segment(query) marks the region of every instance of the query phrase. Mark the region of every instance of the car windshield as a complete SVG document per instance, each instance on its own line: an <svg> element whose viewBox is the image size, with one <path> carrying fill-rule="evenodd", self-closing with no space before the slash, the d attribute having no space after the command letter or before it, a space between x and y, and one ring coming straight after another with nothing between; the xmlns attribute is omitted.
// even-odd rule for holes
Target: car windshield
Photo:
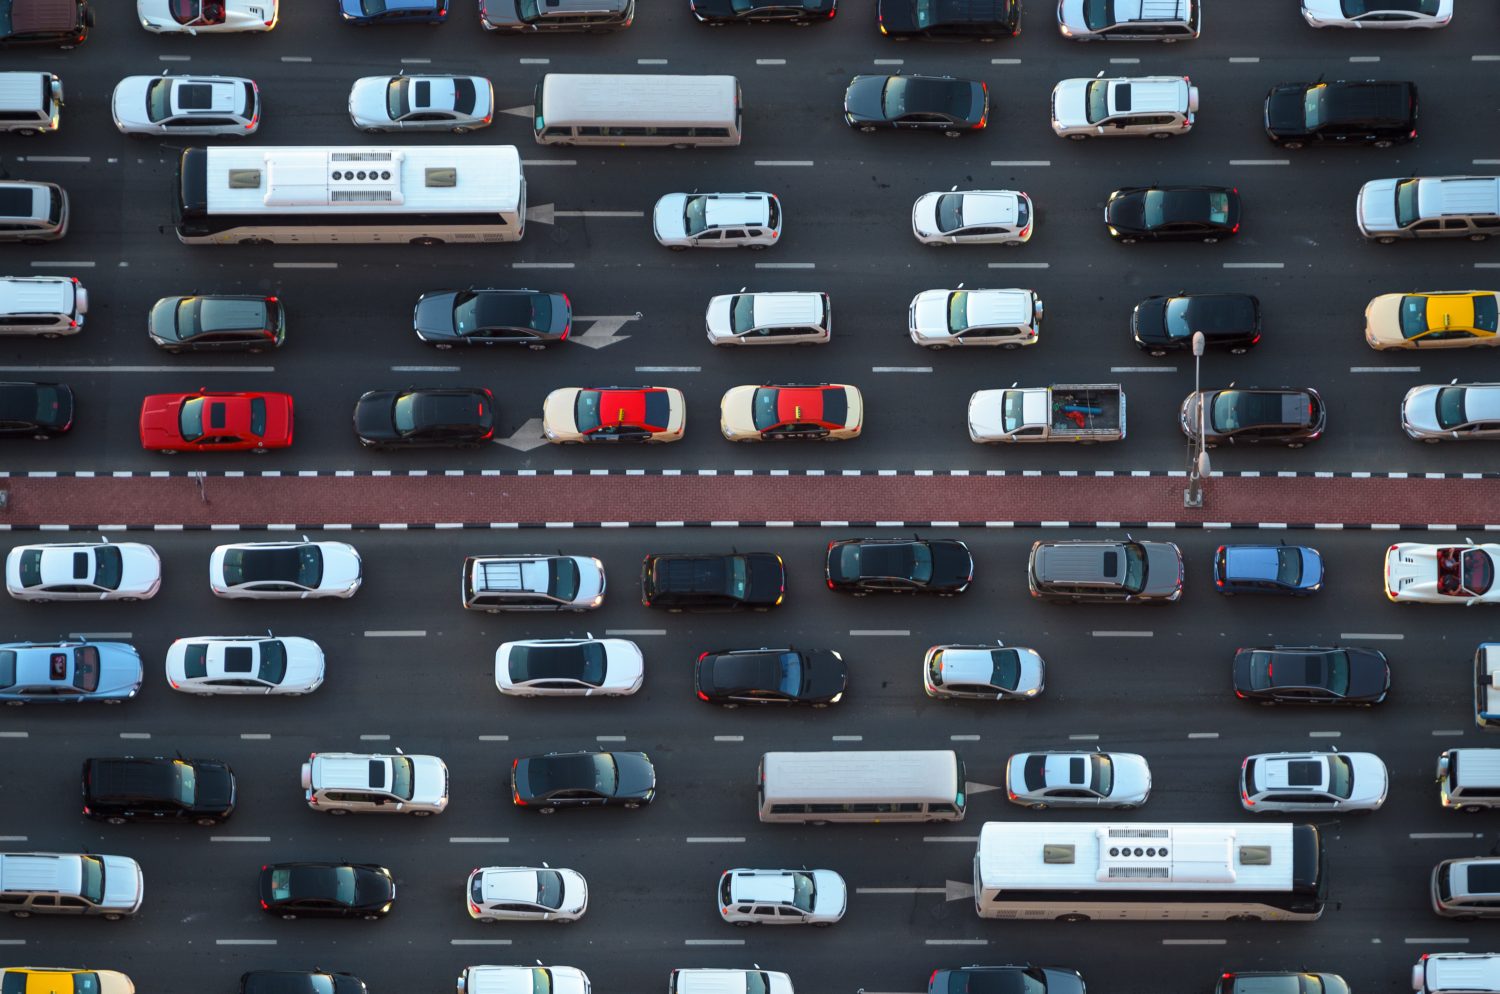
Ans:
<svg viewBox="0 0 1500 994"><path fill-rule="evenodd" d="M811 873L803 872L793 872L792 879L794 888L792 902L795 907L805 912L812 913L816 897L816 890L815 879Z"/></svg>
<svg viewBox="0 0 1500 994"><path fill-rule="evenodd" d="M949 193L941 196L938 201L936 208L936 221L938 230L942 232L951 232L963 226L963 194Z"/></svg>
<svg viewBox="0 0 1500 994"><path fill-rule="evenodd" d="M190 764L178 760L173 762L173 768L176 798L183 806L190 806L194 804L196 793L196 772Z"/></svg>
<svg viewBox="0 0 1500 994"><path fill-rule="evenodd" d="M1304 96L1304 109L1305 125L1308 130L1314 130L1320 127L1326 118L1324 97L1328 90L1322 85L1309 87Z"/></svg>
<svg viewBox="0 0 1500 994"><path fill-rule="evenodd" d="M171 79L161 78L153 81L148 85L146 95L146 110L149 121L159 122L171 116L171 101L172 83Z"/></svg>
<svg viewBox="0 0 1500 994"><path fill-rule="evenodd" d="M387 113L391 120L399 120L405 117L410 111L410 92L411 80L406 77L400 77L390 81L387 88Z"/></svg>
<svg viewBox="0 0 1500 994"><path fill-rule="evenodd" d="M991 650L992 673L990 679L991 685L1007 689L1016 689L1020 681L1020 655L1015 649L1002 648Z"/></svg>
<svg viewBox="0 0 1500 994"><path fill-rule="evenodd" d="M1462 553L1462 583L1464 588L1477 595L1488 592L1494 580L1494 563L1489 554L1482 550L1474 549Z"/></svg>
<svg viewBox="0 0 1500 994"><path fill-rule="evenodd" d="M589 433L599 428L601 424L599 414L601 391L584 389L579 391L576 399L574 414L576 429L579 433Z"/></svg>
<svg viewBox="0 0 1500 994"><path fill-rule="evenodd" d="M1025 424L1026 395L1024 391L1018 390L1007 390L1004 397L1000 403L1000 415L1001 427L1006 431L1015 431Z"/></svg>
<svg viewBox="0 0 1500 994"><path fill-rule="evenodd" d="M192 397L185 402L180 410L179 423L179 430L184 441L191 442L203 436L203 415L207 400L202 397Z"/></svg>
<svg viewBox="0 0 1500 994"><path fill-rule="evenodd" d="M1420 217L1418 206L1418 179L1414 178L1401 181L1397 184L1395 192L1397 225L1401 227L1406 227L1415 223Z"/></svg>
<svg viewBox="0 0 1500 994"><path fill-rule="evenodd" d="M969 325L967 318L967 304L970 294L966 291L954 291L949 295L948 304L948 323L950 332L957 333L967 329Z"/></svg>
<svg viewBox="0 0 1500 994"><path fill-rule="evenodd" d="M404 800L409 800L413 797L414 775L414 765L410 757L400 756L391 757L392 771L391 793Z"/></svg>
<svg viewBox="0 0 1500 994"><path fill-rule="evenodd" d="M1465 405L1466 389L1460 385L1440 388L1436 400L1436 412L1439 428L1452 429L1466 423Z"/></svg>
<svg viewBox="0 0 1500 994"><path fill-rule="evenodd" d="M72 686L79 691L92 692L98 689L100 678L100 652L94 645L81 645L73 648L73 664L74 668Z"/></svg>
<svg viewBox="0 0 1500 994"><path fill-rule="evenodd" d="M1402 299L1400 310L1400 328L1404 339L1411 339L1416 338L1427 332L1427 298L1420 296L1407 296Z"/></svg>
<svg viewBox="0 0 1500 994"><path fill-rule="evenodd" d="M1110 12L1111 0L1084 0L1083 13L1085 24L1092 30L1101 30L1111 25L1113 21Z"/></svg>
<svg viewBox="0 0 1500 994"><path fill-rule="evenodd" d="M1104 80L1094 80L1088 84L1086 92L1086 118L1089 123L1095 123L1108 117L1109 113L1108 104L1109 82Z"/></svg>
<svg viewBox="0 0 1500 994"><path fill-rule="evenodd" d="M1143 227L1151 230L1160 226L1164 223L1168 195L1162 190L1148 190L1142 196L1142 218Z"/></svg>
<svg viewBox="0 0 1500 994"><path fill-rule="evenodd" d="M950 970L948 978L948 994L1047 994L1047 985L1030 971L1034 968L1005 967L989 969L979 968Z"/></svg>
<svg viewBox="0 0 1500 994"><path fill-rule="evenodd" d="M748 332L756 327L755 320L755 297L751 294L740 294L734 298L731 308L731 318L733 330L738 333Z"/></svg>
<svg viewBox="0 0 1500 994"><path fill-rule="evenodd" d="M1147 563L1145 551L1139 544L1134 542L1124 544L1123 549L1125 555L1126 571L1123 583L1124 588L1131 593L1137 594L1144 590L1147 576Z"/></svg>
<svg viewBox="0 0 1500 994"><path fill-rule="evenodd" d="M113 546L107 545L94 548L94 584L112 590L118 589L123 578L123 557L119 549Z"/></svg>
<svg viewBox="0 0 1500 994"><path fill-rule="evenodd" d="M580 587L581 575L576 562L570 557L555 557L549 561L549 590L553 596L570 602L576 597Z"/></svg>
<svg viewBox="0 0 1500 994"><path fill-rule="evenodd" d="M1346 756L1336 754L1326 757L1329 773L1329 791L1336 796L1347 799L1352 795L1354 782L1353 764Z"/></svg>
<svg viewBox="0 0 1500 994"><path fill-rule="evenodd" d="M285 677L287 668L287 658L284 643L279 640L266 640L259 643L259 663L258 678L267 684L279 685Z"/></svg>
<svg viewBox="0 0 1500 994"><path fill-rule="evenodd" d="M774 387L763 387L756 390L754 394L752 407L754 427L760 431L764 431L775 426L781 422L778 411L778 401L779 389Z"/></svg>
<svg viewBox="0 0 1500 994"><path fill-rule="evenodd" d="M537 892L536 903L544 907L555 909L561 906L563 894L563 877L557 870L544 869L537 872Z"/></svg>
<svg viewBox="0 0 1500 994"><path fill-rule="evenodd" d="M1095 793L1106 797L1111 793L1113 784L1113 763L1110 756L1096 753L1090 757L1090 786Z"/></svg>
<svg viewBox="0 0 1500 994"><path fill-rule="evenodd" d="M94 904L98 904L102 902L104 894L104 883L105 867L103 861L97 857L85 855L81 857L82 880L80 886L80 893L83 898Z"/></svg>
<svg viewBox="0 0 1500 994"><path fill-rule="evenodd" d="M533 994L552 994L553 986L551 973L550 969L540 967L531 969Z"/></svg>
<svg viewBox="0 0 1500 994"><path fill-rule="evenodd" d="M1300 547L1294 547L1278 546L1277 551L1277 569L1276 580L1282 585L1294 587L1300 585L1303 574L1303 556Z"/></svg>
<svg viewBox="0 0 1500 994"><path fill-rule="evenodd" d="M687 198L684 207L684 226L687 235L699 235L709 227L706 217L708 198L704 196L694 196Z"/></svg>
<svg viewBox="0 0 1500 994"><path fill-rule="evenodd" d="M416 393L407 392L398 396L394 404L393 413L394 428L401 434L411 433L417 426L417 410L420 398Z"/></svg>
<svg viewBox="0 0 1500 994"><path fill-rule="evenodd" d="M1350 658L1345 650L1336 650L1326 653L1327 671L1327 689L1336 695L1341 697L1347 695L1350 684Z"/></svg>
<svg viewBox="0 0 1500 994"><path fill-rule="evenodd" d="M1345 16L1356 17L1374 11L1408 11L1430 15L1436 15L1439 9L1440 0L1343 0L1342 7Z"/></svg>

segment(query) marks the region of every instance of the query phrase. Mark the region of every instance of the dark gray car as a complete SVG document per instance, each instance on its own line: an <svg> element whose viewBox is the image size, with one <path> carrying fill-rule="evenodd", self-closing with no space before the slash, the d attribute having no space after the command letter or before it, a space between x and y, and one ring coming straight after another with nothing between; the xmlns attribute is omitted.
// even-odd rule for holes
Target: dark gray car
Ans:
<svg viewBox="0 0 1500 994"><path fill-rule="evenodd" d="M1035 543L1031 551L1028 569L1028 581L1033 597L1061 602L1164 603L1178 601L1182 591L1183 563L1180 551L1173 542L1139 542L1127 537L1127 541L1105 541L1085 540Z"/></svg>
<svg viewBox="0 0 1500 994"><path fill-rule="evenodd" d="M549 344L566 340L571 328L571 302L566 294L525 289L471 289L428 292L419 298L414 311L414 328L418 338L441 349L462 345L526 345L535 350L545 349Z"/></svg>
<svg viewBox="0 0 1500 994"><path fill-rule="evenodd" d="M161 298L151 309L147 332L153 343L169 352L200 351L244 351L253 353L282 346L285 335L285 314L279 298L243 295L195 295Z"/></svg>

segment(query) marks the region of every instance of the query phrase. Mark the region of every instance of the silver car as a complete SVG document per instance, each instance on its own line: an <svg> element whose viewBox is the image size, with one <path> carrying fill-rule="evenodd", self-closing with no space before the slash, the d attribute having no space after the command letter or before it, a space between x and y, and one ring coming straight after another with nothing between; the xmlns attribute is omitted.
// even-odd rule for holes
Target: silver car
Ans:
<svg viewBox="0 0 1500 994"><path fill-rule="evenodd" d="M1096 750L1019 753L1008 758L1005 778L1009 800L1019 805L1037 810L1053 807L1135 809L1149 799L1152 781L1149 766L1145 758L1137 754L1100 752Z"/></svg>
<svg viewBox="0 0 1500 994"><path fill-rule="evenodd" d="M915 201L912 212L912 231L918 241L929 246L957 244L990 244L1019 245L1028 242L1033 232L1034 207L1027 193L1007 190L981 190L961 191L955 186L948 192L933 192L922 195Z"/></svg>
<svg viewBox="0 0 1500 994"><path fill-rule="evenodd" d="M1240 796L1243 809L1253 813L1374 811L1382 807L1388 792L1388 774L1386 766L1376 754L1363 752L1287 752L1250 755L1241 763Z"/></svg>
<svg viewBox="0 0 1500 994"><path fill-rule="evenodd" d="M115 125L123 133L133 135L206 135L228 137L243 137L255 133L259 126L260 98L258 87L253 80L241 77L184 75L171 76L164 73L159 76L127 76L116 85L112 100L112 114Z"/></svg>
<svg viewBox="0 0 1500 994"><path fill-rule="evenodd" d="M923 658L923 686L928 696L938 698L988 700L1026 700L1038 696L1045 687L1045 665L1039 654L1031 648L1009 647L998 641L992 645L940 645L931 647Z"/></svg>
<svg viewBox="0 0 1500 994"><path fill-rule="evenodd" d="M1500 857L1475 857L1443 860L1434 868L1431 884L1431 899L1433 911L1440 916L1457 920L1489 919L1500 918Z"/></svg>
<svg viewBox="0 0 1500 994"><path fill-rule="evenodd" d="M1432 29L1446 26L1452 19L1454 0L1392 0L1386 3L1379 0L1302 0L1301 9L1307 24L1317 28L1389 29Z"/></svg>
<svg viewBox="0 0 1500 994"><path fill-rule="evenodd" d="M1448 440L1500 440L1500 383L1479 383L1459 384L1455 379L1450 385L1424 385L1410 389L1403 400L1401 411L1402 427L1409 437L1430 443Z"/></svg>
<svg viewBox="0 0 1500 994"><path fill-rule="evenodd" d="M362 585L362 561L354 546L340 542L311 542L299 541L244 543L221 545L212 550L209 567L211 591L218 597L235 599L267 599L350 598Z"/></svg>
<svg viewBox="0 0 1500 994"><path fill-rule="evenodd" d="M781 870L740 868L728 870L722 874L718 891L718 905L722 919L739 926L761 924L829 926L841 920L847 908L847 887L842 877L835 871L820 869Z"/></svg>
<svg viewBox="0 0 1500 994"><path fill-rule="evenodd" d="M579 920L587 910L588 890L585 878L574 870L562 868L555 869L544 863L539 867L483 867L473 870L468 880L466 905L471 918L486 923L501 921L545 921L569 923Z"/></svg>
<svg viewBox="0 0 1500 994"><path fill-rule="evenodd" d="M54 601L137 601L155 597L161 582L160 558L152 546L133 542L106 542L41 544L17 546L9 551L6 561L6 588L15 599L39 603Z"/></svg>
<svg viewBox="0 0 1500 994"><path fill-rule="evenodd" d="M94 699L115 705L135 697L141 685L143 670L139 654L133 646L119 642L66 641L51 643L0 643L0 700L9 705L81 702Z"/></svg>
<svg viewBox="0 0 1500 994"><path fill-rule="evenodd" d="M465 75L407 75L403 73L395 76L374 76L357 79L351 88L348 100L348 111L353 125L369 133L397 131L445 131L461 134L489 126L493 119L494 99L492 83L486 77Z"/></svg>
<svg viewBox="0 0 1500 994"><path fill-rule="evenodd" d="M643 680L643 655L637 644L627 639L613 638L598 639L591 636L584 638L535 639L502 643L495 653L495 682L502 695L527 697L556 696L627 696L639 690Z"/></svg>
<svg viewBox="0 0 1500 994"><path fill-rule="evenodd" d="M1102 70L1094 79L1076 78L1062 80L1053 88L1051 126L1058 136L1080 141L1094 136L1149 136L1163 140L1191 130L1199 104L1199 93L1188 77L1168 76L1105 78Z"/></svg>

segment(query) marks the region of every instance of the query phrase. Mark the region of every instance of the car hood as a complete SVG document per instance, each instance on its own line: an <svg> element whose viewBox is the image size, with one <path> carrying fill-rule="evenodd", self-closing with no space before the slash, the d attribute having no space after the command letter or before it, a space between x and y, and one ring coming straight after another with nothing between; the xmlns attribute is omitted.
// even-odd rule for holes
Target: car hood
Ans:
<svg viewBox="0 0 1500 994"><path fill-rule="evenodd" d="M358 399L354 412L353 419L355 432L362 438L373 440L390 440L398 437L393 420L393 405L400 392L395 390L369 391Z"/></svg>
<svg viewBox="0 0 1500 994"><path fill-rule="evenodd" d="M311 639L299 637L281 637L286 655L286 672L283 683L289 686L304 686L315 687L321 685L325 672L325 654L319 645Z"/></svg>
<svg viewBox="0 0 1500 994"><path fill-rule="evenodd" d="M162 77L156 76L129 76L119 81L114 90L112 100L112 110L115 120L126 125L141 127L151 125L150 119L147 114L147 92L151 83Z"/></svg>
<svg viewBox="0 0 1500 994"><path fill-rule="evenodd" d="M1327 21L1342 21L1344 17L1341 6L1340 0L1302 0L1302 7L1305 15Z"/></svg>
<svg viewBox="0 0 1500 994"><path fill-rule="evenodd" d="M387 101L388 76L374 76L357 79L351 88L348 100L348 110L351 116L358 119L362 125L381 125L390 123Z"/></svg>
<svg viewBox="0 0 1500 994"><path fill-rule="evenodd" d="M845 910L847 902L847 887L842 877L836 872L829 870L812 870L812 874L816 891L814 906L814 913L818 915L838 915Z"/></svg>
<svg viewBox="0 0 1500 994"><path fill-rule="evenodd" d="M1076 971L1052 968L1041 968L1045 979L1045 987L1047 994L1085 994L1085 986L1082 978Z"/></svg>
<svg viewBox="0 0 1500 994"><path fill-rule="evenodd" d="M355 584L361 577L361 560L352 548L342 543L320 543L323 563L322 579L318 589L344 589Z"/></svg>
<svg viewBox="0 0 1500 994"><path fill-rule="evenodd" d="M179 414L186 395L179 394L146 396L142 404L139 427L142 447L148 448L181 442Z"/></svg>
<svg viewBox="0 0 1500 994"><path fill-rule="evenodd" d="M917 295L910 306L909 321L910 328L918 337L926 339L947 339L950 335L947 320L949 290L927 290Z"/></svg>
<svg viewBox="0 0 1500 994"><path fill-rule="evenodd" d="M1052 98L1053 115L1056 124L1076 128L1088 126L1087 107L1087 87L1093 80L1082 78L1061 80L1054 88Z"/></svg>
<svg viewBox="0 0 1500 994"><path fill-rule="evenodd" d="M356 881L355 900L358 906L368 909L379 908L392 901L395 895L394 881L387 874L371 869L359 868L356 873Z"/></svg>
<svg viewBox="0 0 1500 994"><path fill-rule="evenodd" d="M810 676L807 688L807 695L813 697L830 697L841 692L847 688L847 666L841 657L829 650L814 650L806 653L806 663Z"/></svg>
<svg viewBox="0 0 1500 994"><path fill-rule="evenodd" d="M435 756L415 755L409 757L413 767L412 804L436 805L444 802L448 787L448 771L443 761Z"/></svg>
<svg viewBox="0 0 1500 994"><path fill-rule="evenodd" d="M725 393L721 401L721 425L726 432L738 435L758 434L754 422L754 399L758 387L754 385L741 385L732 388Z"/></svg>
<svg viewBox="0 0 1500 994"><path fill-rule="evenodd" d="M977 390L970 398L967 418L971 435L982 438L995 436L1003 432L1003 389Z"/></svg>
<svg viewBox="0 0 1500 994"><path fill-rule="evenodd" d="M654 768L645 754L629 752L614 752L618 778L616 797L644 799L654 789L656 781Z"/></svg>
<svg viewBox="0 0 1500 994"><path fill-rule="evenodd" d="M1135 338L1140 341L1152 344L1185 346L1183 341L1171 338L1167 333L1165 327L1165 314L1168 297L1153 297L1142 301L1134 308L1132 315L1132 328Z"/></svg>
<svg viewBox="0 0 1500 994"><path fill-rule="evenodd" d="M779 601L784 591L785 576L784 565L775 555L764 553L745 554L749 580L744 601L749 604L764 604L773 605Z"/></svg>
<svg viewBox="0 0 1500 994"><path fill-rule="evenodd" d="M1152 780L1148 762L1141 755L1124 753L1112 753L1114 780L1110 795L1111 799L1119 803L1131 802L1142 803L1151 790Z"/></svg>
<svg viewBox="0 0 1500 994"><path fill-rule="evenodd" d="M1176 547L1168 543L1149 542L1143 543L1147 561L1147 575L1144 593L1153 596L1167 596L1181 590L1182 559Z"/></svg>
<svg viewBox="0 0 1500 994"><path fill-rule="evenodd" d="M1402 404L1402 418L1406 425L1419 430L1438 434L1443 431L1438 422L1436 399L1442 385L1425 385L1413 388L1407 392Z"/></svg>
<svg viewBox="0 0 1500 994"><path fill-rule="evenodd" d="M1389 684L1389 671L1385 659L1378 651L1353 647L1346 647L1350 662L1349 683L1348 696L1356 698L1375 698L1380 696Z"/></svg>
<svg viewBox="0 0 1500 994"><path fill-rule="evenodd" d="M1269 91L1265 105L1265 125L1267 130L1279 136L1285 136L1307 133L1304 109L1305 84L1293 84L1274 87Z"/></svg>
<svg viewBox="0 0 1500 994"><path fill-rule="evenodd" d="M543 419L544 433L549 437L575 437L577 433L577 424L575 416L575 406L581 388L561 388L550 391L544 400Z"/></svg>
<svg viewBox="0 0 1500 994"><path fill-rule="evenodd" d="M140 687L143 677L143 669L140 657L135 648L125 643L92 643L99 651L99 661L100 671L98 689L89 696L131 697Z"/></svg>
<svg viewBox="0 0 1500 994"><path fill-rule="evenodd" d="M1349 801L1358 802L1373 802L1386 795L1388 787L1388 771L1386 765L1377 755L1370 753L1344 753L1345 757L1353 767L1353 790Z"/></svg>
<svg viewBox="0 0 1500 994"><path fill-rule="evenodd" d="M457 292L451 291L423 295L419 300L415 308L413 321L415 330L426 338L454 338L453 310Z"/></svg>
<svg viewBox="0 0 1500 994"><path fill-rule="evenodd" d="M233 807L236 793L235 779L231 769L227 764L216 762L195 761L193 765L196 779L195 809L202 810L221 811Z"/></svg>
<svg viewBox="0 0 1500 994"><path fill-rule="evenodd" d="M1357 213L1362 226L1366 231L1390 231L1397 230L1395 192L1398 180L1394 179L1380 179L1365 183L1359 193L1357 200Z"/></svg>
<svg viewBox="0 0 1500 994"><path fill-rule="evenodd" d="M1143 221L1143 203L1139 194L1128 194L1112 199L1106 204L1106 221L1113 226L1129 230L1139 230Z"/></svg>
<svg viewBox="0 0 1500 994"><path fill-rule="evenodd" d="M730 294L716 296L711 298L706 309L705 320L706 327L709 332L716 335L729 335L733 333L731 314L732 303L735 295Z"/></svg>
<svg viewBox="0 0 1500 994"><path fill-rule="evenodd" d="M138 543L118 543L117 547L121 554L122 565L121 590L147 590L160 581L160 556L151 547Z"/></svg>
<svg viewBox="0 0 1500 994"><path fill-rule="evenodd" d="M101 903L107 908L121 910L135 910L140 906L143 896L143 878L140 867L134 859L120 856L100 856L105 868L104 891Z"/></svg>
<svg viewBox="0 0 1500 994"><path fill-rule="evenodd" d="M684 210L688 198L687 194L674 193L663 196L657 202L653 210L653 230L659 238L686 238Z"/></svg>
<svg viewBox="0 0 1500 994"><path fill-rule="evenodd" d="M572 557L579 572L579 589L574 601L592 603L593 599L603 593L606 585L606 576L603 564L600 560L588 557Z"/></svg>
<svg viewBox="0 0 1500 994"><path fill-rule="evenodd" d="M1059 25L1073 32L1079 32L1087 29L1083 14L1084 0L1062 0L1058 8L1058 19Z"/></svg>
<svg viewBox="0 0 1500 994"><path fill-rule="evenodd" d="M1389 293L1376 296L1370 301L1365 310L1366 330L1367 341L1374 343L1399 344L1405 341L1400 325L1400 309L1405 295L1400 293Z"/></svg>
<svg viewBox="0 0 1500 994"><path fill-rule="evenodd" d="M844 104L846 113L855 120L876 121L886 120L883 109L883 94L887 77L870 75L855 77L847 87Z"/></svg>
<svg viewBox="0 0 1500 994"><path fill-rule="evenodd" d="M968 549L960 542L931 542L933 586L949 587L966 585L973 573L973 558Z"/></svg>

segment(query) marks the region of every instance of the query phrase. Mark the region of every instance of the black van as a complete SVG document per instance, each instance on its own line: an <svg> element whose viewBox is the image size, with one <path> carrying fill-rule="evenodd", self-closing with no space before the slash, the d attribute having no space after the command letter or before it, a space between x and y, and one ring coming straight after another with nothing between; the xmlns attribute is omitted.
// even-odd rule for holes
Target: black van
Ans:
<svg viewBox="0 0 1500 994"><path fill-rule="evenodd" d="M82 769L83 814L91 819L116 824L157 821L174 822L192 821L200 825L215 825L229 816L235 808L236 784L234 775L228 764L215 760L119 757L85 759Z"/></svg>

